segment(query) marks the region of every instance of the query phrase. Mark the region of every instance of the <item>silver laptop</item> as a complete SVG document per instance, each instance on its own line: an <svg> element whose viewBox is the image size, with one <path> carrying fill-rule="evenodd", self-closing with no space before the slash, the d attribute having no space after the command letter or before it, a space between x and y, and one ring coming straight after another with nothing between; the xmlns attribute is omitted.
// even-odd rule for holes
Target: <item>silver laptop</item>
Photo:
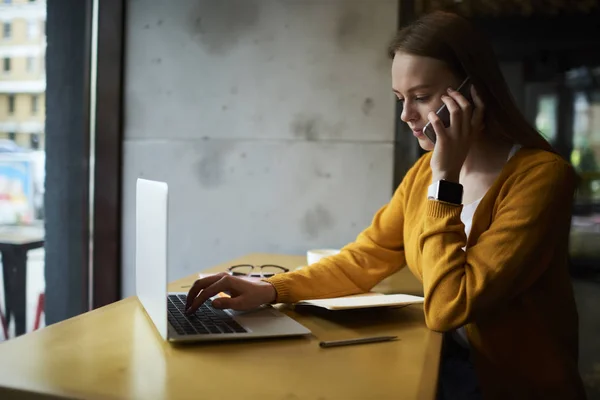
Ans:
<svg viewBox="0 0 600 400"><path fill-rule="evenodd" d="M147 314L161 336L167 341L210 341L291 336L310 334L310 330L276 309L269 306L244 312L211 308L210 299L192 316L185 315L184 311L187 292L167 292L168 214L168 185L162 182L138 179L136 190L136 294Z"/></svg>

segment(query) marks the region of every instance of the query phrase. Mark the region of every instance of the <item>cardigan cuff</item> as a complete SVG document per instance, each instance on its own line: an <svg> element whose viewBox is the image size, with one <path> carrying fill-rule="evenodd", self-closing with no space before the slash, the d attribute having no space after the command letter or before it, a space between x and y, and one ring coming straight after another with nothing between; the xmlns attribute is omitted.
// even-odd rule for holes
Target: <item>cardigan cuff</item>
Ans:
<svg viewBox="0 0 600 400"><path fill-rule="evenodd" d="M426 214L431 217L438 218L444 218L458 216L459 218L462 211L463 205L457 205L441 201L429 199L426 210Z"/></svg>
<svg viewBox="0 0 600 400"><path fill-rule="evenodd" d="M267 279L263 279L263 281L267 282L274 286L276 293L276 297L274 303L289 303L290 298L290 294L289 289L285 283L283 277L277 276L277 274L272 277ZM284 274L279 274L282 275Z"/></svg>

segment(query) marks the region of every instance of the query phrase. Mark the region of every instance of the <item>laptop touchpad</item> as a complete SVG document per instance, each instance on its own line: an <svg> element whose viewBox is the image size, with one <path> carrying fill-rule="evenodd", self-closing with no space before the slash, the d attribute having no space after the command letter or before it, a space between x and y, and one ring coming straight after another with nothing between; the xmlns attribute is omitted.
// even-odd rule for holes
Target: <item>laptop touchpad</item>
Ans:
<svg viewBox="0 0 600 400"><path fill-rule="evenodd" d="M284 316L282 313L275 310L270 307L263 307L265 308L260 308L246 311L242 311L228 310L233 317L243 317L244 319L251 318L263 318L268 317L266 318L280 317Z"/></svg>

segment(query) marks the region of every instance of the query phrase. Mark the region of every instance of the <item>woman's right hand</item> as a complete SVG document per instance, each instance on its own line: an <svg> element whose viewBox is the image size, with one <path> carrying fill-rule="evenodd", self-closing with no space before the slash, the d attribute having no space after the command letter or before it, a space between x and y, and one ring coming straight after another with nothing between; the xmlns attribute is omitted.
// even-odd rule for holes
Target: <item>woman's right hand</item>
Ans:
<svg viewBox="0 0 600 400"><path fill-rule="evenodd" d="M230 298L225 297L216 299L211 303L214 308L223 309L227 308L235 310L249 310L275 301L277 294L274 286L267 282L261 281L251 281L243 278L235 277L224 272L204 277L195 281L187 296L186 307L186 313L192 314L207 300L221 292L229 294Z"/></svg>

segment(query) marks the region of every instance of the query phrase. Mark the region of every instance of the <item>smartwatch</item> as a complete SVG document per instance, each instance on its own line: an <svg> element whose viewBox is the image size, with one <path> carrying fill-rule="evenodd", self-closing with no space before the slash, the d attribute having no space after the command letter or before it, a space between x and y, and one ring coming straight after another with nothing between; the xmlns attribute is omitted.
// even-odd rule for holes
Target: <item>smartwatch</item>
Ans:
<svg viewBox="0 0 600 400"><path fill-rule="evenodd" d="M438 180L430 185L428 191L428 199L431 199L448 203L456 205L462 205L463 187L461 184L454 182L443 180Z"/></svg>

